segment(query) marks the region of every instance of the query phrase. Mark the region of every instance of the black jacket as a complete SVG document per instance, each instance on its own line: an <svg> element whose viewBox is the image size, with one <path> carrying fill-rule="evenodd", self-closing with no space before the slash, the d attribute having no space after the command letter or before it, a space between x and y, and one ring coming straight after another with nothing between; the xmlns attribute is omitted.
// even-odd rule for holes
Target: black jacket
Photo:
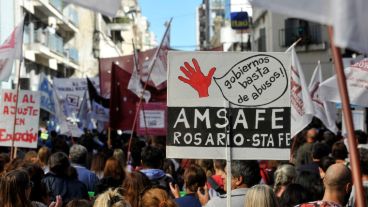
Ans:
<svg viewBox="0 0 368 207"><path fill-rule="evenodd" d="M41 180L45 184L47 188L50 193L50 197L51 201L55 201L57 195L61 195L63 203L65 204L74 199L89 199L88 194L86 186L81 182L79 180L67 178L68 177L60 177L50 172L45 175L45 177Z"/></svg>

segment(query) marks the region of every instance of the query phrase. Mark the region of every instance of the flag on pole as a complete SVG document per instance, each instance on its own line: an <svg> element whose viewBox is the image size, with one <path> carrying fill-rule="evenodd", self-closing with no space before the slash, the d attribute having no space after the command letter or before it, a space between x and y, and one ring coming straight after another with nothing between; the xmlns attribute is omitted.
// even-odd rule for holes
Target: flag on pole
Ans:
<svg viewBox="0 0 368 207"><path fill-rule="evenodd" d="M296 53L293 45L290 49L292 57L291 72L291 136L293 137L307 126L313 119L314 111L312 100L307 87L302 68Z"/></svg>
<svg viewBox="0 0 368 207"><path fill-rule="evenodd" d="M319 118L326 127L328 129L335 134L339 131L336 125L335 120L337 119L336 112L336 106L334 103L322 100L322 98L320 92L320 85L323 81L321 67L320 62L318 62L318 64L312 76L309 86L309 91L313 102L314 110L315 114L313 115L318 118Z"/></svg>
<svg viewBox="0 0 368 207"><path fill-rule="evenodd" d="M111 84L110 119L110 127L113 129L127 130L131 130L133 123L134 119L134 115L136 111L136 103L140 100L137 96L129 90L127 89L130 78L130 74L115 64L113 64L111 75Z"/></svg>
<svg viewBox="0 0 368 207"><path fill-rule="evenodd" d="M4 42L0 47L0 81L7 81L9 78L11 74L13 68L13 64L15 59L22 59L22 55L23 35L23 28L24 20L22 20L14 29L10 35Z"/></svg>
<svg viewBox="0 0 368 207"><path fill-rule="evenodd" d="M349 67L344 70L346 78L347 89L348 91L350 102L352 104L360 106L368 107L368 58L356 63ZM336 75L326 80L321 84L320 89L321 97L325 100L337 103L341 103L341 99L337 83Z"/></svg>
<svg viewBox="0 0 368 207"><path fill-rule="evenodd" d="M99 95L98 91L97 90L90 79L88 78L87 77L87 81L88 89L89 99L91 103L91 107L92 105L92 101L94 101L100 105L106 108L109 108L110 102L110 100Z"/></svg>
<svg viewBox="0 0 368 207"><path fill-rule="evenodd" d="M143 65L141 76L142 81L146 82L148 80L148 76L150 76L149 78L153 83L155 87L157 87L166 81L167 75L167 55L170 45L170 27L172 19L171 19L167 25L166 30L162 39L160 45L156 50L154 55L150 61L148 65Z"/></svg>
<svg viewBox="0 0 368 207"><path fill-rule="evenodd" d="M107 0L103 1L99 0L64 0L64 2L71 3L84 7L93 11L98 12L104 15L111 17L115 17L118 11L121 7L121 0Z"/></svg>
<svg viewBox="0 0 368 207"><path fill-rule="evenodd" d="M250 0L250 2L253 6L262 8L293 17L330 25L334 27L334 39L337 46L344 48L349 48L364 53L368 54L368 38L366 38L368 31L368 24L365 23L368 18L368 0L355 0L351 1L347 0L296 0Z"/></svg>
<svg viewBox="0 0 368 207"><path fill-rule="evenodd" d="M147 90L144 89L142 85L139 73L137 66L138 66L136 50L133 42L134 53L133 56L134 66L132 74L128 84L128 89L138 96L140 99L141 95L145 100L147 104L148 103L151 97L151 93Z"/></svg>
<svg viewBox="0 0 368 207"><path fill-rule="evenodd" d="M47 77L44 73L40 73L40 78L38 90L40 93L40 98L41 100L40 104L40 108L41 108L47 111L52 114L54 114L56 113L55 104L54 91L53 87L47 78Z"/></svg>

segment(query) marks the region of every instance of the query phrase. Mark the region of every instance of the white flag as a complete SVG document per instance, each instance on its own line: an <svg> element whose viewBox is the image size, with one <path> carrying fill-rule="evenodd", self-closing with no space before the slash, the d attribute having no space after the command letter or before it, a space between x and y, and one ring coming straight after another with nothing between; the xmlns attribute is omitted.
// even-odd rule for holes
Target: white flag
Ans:
<svg viewBox="0 0 368 207"><path fill-rule="evenodd" d="M287 0L250 0L250 2L253 6L262 8L293 17L321 23L322 24L327 24L333 26L334 30L334 36L335 44L340 47L345 48L347 47L368 54L368 38L366 38L368 31L368 25L366 22L368 18L368 0Z"/></svg>
<svg viewBox="0 0 368 207"><path fill-rule="evenodd" d="M64 0L65 2L70 3L71 3L84 7L93 11L99 12L104 15L112 17L115 17L117 13L121 6L121 0L103 0L105 1L97 0Z"/></svg>
<svg viewBox="0 0 368 207"><path fill-rule="evenodd" d="M347 89L348 91L350 102L352 104L360 106L368 107L368 60L367 58L359 62L358 62L344 70L346 78ZM341 99L338 88L336 77L335 75L322 83L320 87L321 93L321 97L326 100L333 102L340 103Z"/></svg>
<svg viewBox="0 0 368 207"><path fill-rule="evenodd" d="M324 101L321 98L320 89L320 85L323 81L321 67L320 62L318 62L318 64L312 76L309 86L309 91L312 98L315 113L314 116L320 119L325 126L332 132L336 134L338 131L338 129L335 123L336 117L337 119L336 112L336 107L335 103Z"/></svg>
<svg viewBox="0 0 368 207"><path fill-rule="evenodd" d="M8 80L10 76L12 71L13 65L15 59L21 59L22 57L23 32L23 25L24 21L22 20L14 29L10 35L0 47L0 81L6 81Z"/></svg>
<svg viewBox="0 0 368 207"><path fill-rule="evenodd" d="M137 67L136 59L137 61L135 50L134 53L133 58L134 62L134 66L132 74L128 84L128 89L138 96L140 98L143 92L143 98L145 99L146 103L148 103L151 97L151 95L150 91L146 90L142 87L140 76L139 74L136 65Z"/></svg>
<svg viewBox="0 0 368 207"><path fill-rule="evenodd" d="M306 84L302 68L294 48L293 46L291 49L292 60L291 69L291 129L291 136L293 137L307 126L312 120L314 114L313 103Z"/></svg>

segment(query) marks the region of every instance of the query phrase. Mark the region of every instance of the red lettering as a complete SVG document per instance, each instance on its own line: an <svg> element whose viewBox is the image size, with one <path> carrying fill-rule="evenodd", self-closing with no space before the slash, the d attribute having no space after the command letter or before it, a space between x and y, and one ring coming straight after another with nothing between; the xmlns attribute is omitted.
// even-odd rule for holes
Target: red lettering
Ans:
<svg viewBox="0 0 368 207"><path fill-rule="evenodd" d="M25 119L23 118L17 118L15 122L16 125L25 125Z"/></svg>
<svg viewBox="0 0 368 207"><path fill-rule="evenodd" d="M16 95L11 92L5 92L4 97L4 102L16 102Z"/></svg>
<svg viewBox="0 0 368 207"><path fill-rule="evenodd" d="M23 98L22 103L29 103L28 96L26 93Z"/></svg>
<svg viewBox="0 0 368 207"><path fill-rule="evenodd" d="M8 106L4 106L3 115L9 115L9 110Z"/></svg>

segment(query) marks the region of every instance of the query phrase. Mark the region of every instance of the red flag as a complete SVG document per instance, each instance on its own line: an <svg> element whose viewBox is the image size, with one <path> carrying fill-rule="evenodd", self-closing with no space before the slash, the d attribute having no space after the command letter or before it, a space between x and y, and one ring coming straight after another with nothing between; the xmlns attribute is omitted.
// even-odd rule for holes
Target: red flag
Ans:
<svg viewBox="0 0 368 207"><path fill-rule="evenodd" d="M131 74L127 72L114 63L111 72L111 87L110 110L110 127L114 129L127 130L131 130L134 119L135 109L136 104L139 100L137 96L129 90L127 88L130 78Z"/></svg>

